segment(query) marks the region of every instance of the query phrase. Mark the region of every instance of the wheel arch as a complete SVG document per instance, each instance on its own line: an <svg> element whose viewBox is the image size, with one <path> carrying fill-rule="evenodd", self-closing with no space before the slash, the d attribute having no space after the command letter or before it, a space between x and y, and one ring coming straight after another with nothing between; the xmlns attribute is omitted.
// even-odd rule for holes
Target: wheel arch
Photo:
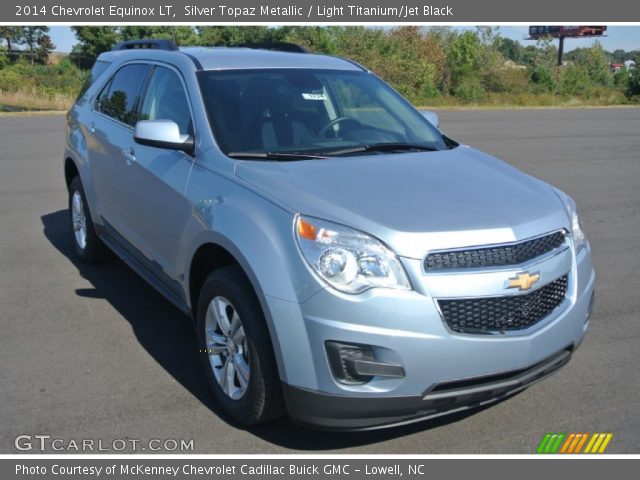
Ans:
<svg viewBox="0 0 640 480"><path fill-rule="evenodd" d="M195 325L197 316L197 307L199 293L208 275L215 270L226 266L237 265L250 283L262 309L274 354L279 374L284 379L285 365L280 350L276 331L271 312L266 301L266 297L254 271L247 260L233 243L224 237L216 235L216 238L210 238L200 244L195 250L190 262L187 277L188 298L190 302L192 317Z"/></svg>
<svg viewBox="0 0 640 480"><path fill-rule="evenodd" d="M79 169L75 161L70 157L66 157L64 164L64 171L66 186L68 190L72 181L75 177L80 175Z"/></svg>

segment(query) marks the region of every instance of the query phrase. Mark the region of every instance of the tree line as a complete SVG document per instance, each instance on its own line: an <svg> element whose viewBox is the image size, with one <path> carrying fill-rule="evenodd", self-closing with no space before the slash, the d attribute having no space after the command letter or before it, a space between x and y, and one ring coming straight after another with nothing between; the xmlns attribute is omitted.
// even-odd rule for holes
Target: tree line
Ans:
<svg viewBox="0 0 640 480"><path fill-rule="evenodd" d="M407 26L388 28L372 28L355 26L73 26L77 42L68 58L60 62L64 78L60 77L66 91L88 69L99 54L110 49L119 41L146 38L171 38L179 45L227 46L245 43L290 42L299 44L314 52L347 57L369 68L417 105L484 104L526 105L563 104L608 104L640 102L640 69L612 71L611 64L633 59L640 67L640 50L607 52L597 41L591 47L574 49L565 55L565 65L557 67L557 49L551 37L527 43L502 37L498 27L483 27L462 31L446 27L429 27ZM0 59L0 90L7 87L6 78L17 84L28 69L23 64L20 75L10 71L12 63L44 63L53 49L47 27L1 27L0 35L4 40L7 60Z"/></svg>
<svg viewBox="0 0 640 480"><path fill-rule="evenodd" d="M49 33L49 27L45 26L0 26L0 38L4 39L6 46L6 55L10 58L15 58L22 54L26 54L28 59L31 64L48 64L50 54L55 48Z"/></svg>
<svg viewBox="0 0 640 480"><path fill-rule="evenodd" d="M550 37L524 46L520 41L502 37L498 27L479 27L475 30L460 31L445 27L430 27L406 26L388 29L351 26L283 26L275 28L260 26L224 26L180 27L163 26L86 27L73 27L79 42L74 49L75 54L91 60L118 41L145 38L172 38L178 45L227 45L283 41L297 43L314 52L348 57L370 68L414 102L425 104L453 98L465 103L486 101L490 97L546 96L610 97L618 95L635 100L640 94L638 74L631 71L612 72L609 64L631 59L640 64L640 50L629 52L618 50L612 53L605 51L598 41L592 47L575 49L566 55L567 64L561 68L556 67L557 49Z"/></svg>

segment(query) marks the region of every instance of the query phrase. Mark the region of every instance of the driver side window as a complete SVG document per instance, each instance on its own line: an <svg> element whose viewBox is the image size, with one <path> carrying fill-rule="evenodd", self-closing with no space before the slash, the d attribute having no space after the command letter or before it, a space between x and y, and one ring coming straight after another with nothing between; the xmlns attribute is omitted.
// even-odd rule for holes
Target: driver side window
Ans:
<svg viewBox="0 0 640 480"><path fill-rule="evenodd" d="M167 68L156 66L153 71L142 106L140 120L173 120L178 126L181 134L193 135L193 125L187 97L182 83L179 77L174 71Z"/></svg>

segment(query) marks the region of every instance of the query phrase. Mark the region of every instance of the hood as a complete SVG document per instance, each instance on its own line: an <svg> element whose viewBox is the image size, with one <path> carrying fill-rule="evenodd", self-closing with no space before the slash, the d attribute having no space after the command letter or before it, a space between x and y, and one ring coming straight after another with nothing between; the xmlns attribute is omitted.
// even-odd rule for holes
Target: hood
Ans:
<svg viewBox="0 0 640 480"><path fill-rule="evenodd" d="M326 219L356 228L378 237L402 256L421 258L429 250L508 242L537 235L568 226L568 220L562 203L549 185L531 177L501 161L472 148L463 146L447 151L374 155L282 162L243 161L236 164L236 175L253 186L289 206L293 211Z"/></svg>

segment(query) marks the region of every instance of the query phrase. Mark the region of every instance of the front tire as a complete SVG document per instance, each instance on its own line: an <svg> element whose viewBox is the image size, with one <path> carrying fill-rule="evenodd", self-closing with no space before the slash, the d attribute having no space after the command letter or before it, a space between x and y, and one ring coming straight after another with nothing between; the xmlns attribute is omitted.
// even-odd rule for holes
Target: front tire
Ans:
<svg viewBox="0 0 640 480"><path fill-rule="evenodd" d="M197 310L197 326L200 354L208 385L216 401L227 415L240 424L251 425L265 422L281 416L284 411L278 373L269 334L261 307L250 283L240 268L235 265L214 271L206 280L201 290Z"/></svg>
<svg viewBox="0 0 640 480"><path fill-rule="evenodd" d="M80 177L76 176L71 182L69 186L69 211L71 223L71 227L72 239L77 255L84 263L91 264L99 263L105 259L107 255L107 250L105 246L96 234L94 225L89 210L86 198L81 182Z"/></svg>

